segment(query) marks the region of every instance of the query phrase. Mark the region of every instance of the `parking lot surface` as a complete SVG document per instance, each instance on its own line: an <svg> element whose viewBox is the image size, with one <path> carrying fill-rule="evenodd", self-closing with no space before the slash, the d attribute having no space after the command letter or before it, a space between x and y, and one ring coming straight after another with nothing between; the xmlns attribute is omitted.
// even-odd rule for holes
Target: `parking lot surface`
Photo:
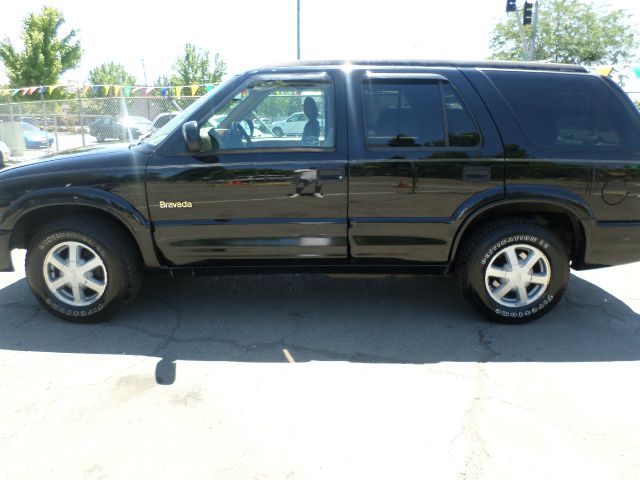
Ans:
<svg viewBox="0 0 640 480"><path fill-rule="evenodd" d="M451 280L413 277L240 276L191 278L149 277L139 298L109 323L79 326L59 321L42 310L29 292L23 271L0 274L0 478L25 478L352 479L636 479L640 470L640 389L637 382L640 372L640 263L572 275L568 293L556 310L533 324L505 327L484 322L464 303ZM23 253L14 251L15 262L23 263Z"/></svg>

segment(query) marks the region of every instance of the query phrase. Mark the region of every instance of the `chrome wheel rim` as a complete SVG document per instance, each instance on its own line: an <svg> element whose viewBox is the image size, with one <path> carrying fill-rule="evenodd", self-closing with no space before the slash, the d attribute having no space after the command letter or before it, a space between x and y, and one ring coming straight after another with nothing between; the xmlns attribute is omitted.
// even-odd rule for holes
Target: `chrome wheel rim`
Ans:
<svg viewBox="0 0 640 480"><path fill-rule="evenodd" d="M530 305L539 299L547 290L551 277L551 268L547 257L542 251L535 247L525 244L517 244L508 246L500 250L492 259L485 271L485 283L487 291L492 299L500 305L508 307L522 307Z"/></svg>
<svg viewBox="0 0 640 480"><path fill-rule="evenodd" d="M46 255L43 266L44 279L48 289L54 296L69 306L82 307L93 304L103 296L107 286L107 270L103 261L94 249L82 243L69 241L55 245Z"/></svg>

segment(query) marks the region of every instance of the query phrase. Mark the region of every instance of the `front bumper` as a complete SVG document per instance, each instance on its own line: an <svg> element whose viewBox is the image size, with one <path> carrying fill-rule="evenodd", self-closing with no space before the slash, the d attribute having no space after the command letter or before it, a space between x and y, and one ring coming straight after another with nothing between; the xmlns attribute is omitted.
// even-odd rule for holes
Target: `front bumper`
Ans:
<svg viewBox="0 0 640 480"><path fill-rule="evenodd" d="M618 265L640 261L640 222L596 222L586 229L586 241L583 263L576 268L584 269Z"/></svg>

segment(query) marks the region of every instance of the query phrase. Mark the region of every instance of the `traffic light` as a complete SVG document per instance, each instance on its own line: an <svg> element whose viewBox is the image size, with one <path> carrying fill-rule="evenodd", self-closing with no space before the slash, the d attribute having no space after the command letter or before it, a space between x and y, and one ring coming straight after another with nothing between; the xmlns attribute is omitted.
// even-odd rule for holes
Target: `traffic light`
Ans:
<svg viewBox="0 0 640 480"><path fill-rule="evenodd" d="M532 22L533 8L533 4L525 1L523 9L523 25L530 25Z"/></svg>
<svg viewBox="0 0 640 480"><path fill-rule="evenodd" d="M518 11L517 10L516 3L516 0L507 0L506 9L506 13Z"/></svg>

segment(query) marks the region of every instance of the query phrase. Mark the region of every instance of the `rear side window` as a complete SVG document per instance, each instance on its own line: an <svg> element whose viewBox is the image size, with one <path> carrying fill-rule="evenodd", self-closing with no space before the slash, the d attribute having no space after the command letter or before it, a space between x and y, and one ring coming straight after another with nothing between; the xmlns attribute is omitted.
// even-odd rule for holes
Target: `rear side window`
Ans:
<svg viewBox="0 0 640 480"><path fill-rule="evenodd" d="M549 151L591 151L640 148L640 117L629 105L625 105L602 80L594 76L569 74L528 72L524 74L516 72L502 71L488 71L487 74L504 96L519 120L528 138L539 148Z"/></svg>
<svg viewBox="0 0 640 480"><path fill-rule="evenodd" d="M448 82L436 80L398 79L373 79L369 78L364 80L364 103L367 146L375 148L412 148L473 147L480 144L480 136L475 123L469 114L459 96Z"/></svg>

